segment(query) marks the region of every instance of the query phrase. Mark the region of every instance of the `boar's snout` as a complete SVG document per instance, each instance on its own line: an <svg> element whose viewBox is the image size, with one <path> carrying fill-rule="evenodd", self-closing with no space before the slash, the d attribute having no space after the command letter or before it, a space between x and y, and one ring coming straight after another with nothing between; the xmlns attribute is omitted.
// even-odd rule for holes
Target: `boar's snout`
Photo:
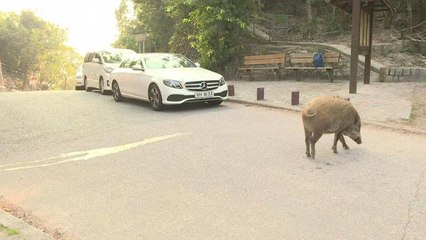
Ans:
<svg viewBox="0 0 426 240"><path fill-rule="evenodd" d="M362 142L361 137L357 137L356 139L353 140L358 144L361 144Z"/></svg>

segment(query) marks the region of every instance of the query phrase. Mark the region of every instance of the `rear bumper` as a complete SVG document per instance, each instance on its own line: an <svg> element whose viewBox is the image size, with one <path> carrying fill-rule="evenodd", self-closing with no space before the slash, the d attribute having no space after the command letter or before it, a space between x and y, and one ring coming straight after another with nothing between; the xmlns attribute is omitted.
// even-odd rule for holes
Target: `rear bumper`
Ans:
<svg viewBox="0 0 426 240"><path fill-rule="evenodd" d="M78 87L80 87L84 86L84 82L83 78L76 78L76 86Z"/></svg>

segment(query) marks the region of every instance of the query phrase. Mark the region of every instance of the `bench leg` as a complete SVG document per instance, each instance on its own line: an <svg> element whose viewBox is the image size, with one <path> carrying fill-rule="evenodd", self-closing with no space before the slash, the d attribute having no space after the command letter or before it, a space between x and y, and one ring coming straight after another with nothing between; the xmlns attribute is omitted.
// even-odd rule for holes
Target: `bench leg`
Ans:
<svg viewBox="0 0 426 240"><path fill-rule="evenodd" d="M249 73L249 77L250 81L253 81L254 79L252 71L248 71Z"/></svg>
<svg viewBox="0 0 426 240"><path fill-rule="evenodd" d="M301 80L300 71L299 70L295 70L296 72L296 81L300 81Z"/></svg>
<svg viewBox="0 0 426 240"><path fill-rule="evenodd" d="M281 72L278 70L274 70L274 71L276 74L278 80L281 80Z"/></svg>
<svg viewBox="0 0 426 240"><path fill-rule="evenodd" d="M335 81L334 80L334 70L332 69L330 70L326 70L330 81L331 82Z"/></svg>

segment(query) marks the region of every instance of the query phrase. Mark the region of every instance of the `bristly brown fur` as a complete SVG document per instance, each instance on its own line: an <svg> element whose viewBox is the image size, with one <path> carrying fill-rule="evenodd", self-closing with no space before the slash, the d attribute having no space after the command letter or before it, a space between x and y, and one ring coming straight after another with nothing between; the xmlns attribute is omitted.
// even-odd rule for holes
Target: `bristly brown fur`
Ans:
<svg viewBox="0 0 426 240"><path fill-rule="evenodd" d="M344 98L336 96L320 96L313 99L306 104L301 114L305 131L305 140L307 149L306 153L308 157L315 157L315 144L322 135L322 134L335 133L335 142L333 145L333 150L337 153L336 143L339 139L345 148L349 148L346 144L343 135L344 134L350 137L359 144L361 140L359 131L361 124L359 114L349 101ZM312 146L312 152L310 149Z"/></svg>

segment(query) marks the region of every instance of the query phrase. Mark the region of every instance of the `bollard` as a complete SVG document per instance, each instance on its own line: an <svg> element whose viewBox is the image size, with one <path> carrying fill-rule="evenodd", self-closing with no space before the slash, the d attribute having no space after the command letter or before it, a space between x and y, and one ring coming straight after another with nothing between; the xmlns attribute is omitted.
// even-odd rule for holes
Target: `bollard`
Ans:
<svg viewBox="0 0 426 240"><path fill-rule="evenodd" d="M257 100L264 100L264 88L257 88Z"/></svg>
<svg viewBox="0 0 426 240"><path fill-rule="evenodd" d="M294 91L292 92L291 93L291 105L299 105L299 91Z"/></svg>
<svg viewBox="0 0 426 240"><path fill-rule="evenodd" d="M234 86L235 85L228 85L228 96L234 96L235 95Z"/></svg>

